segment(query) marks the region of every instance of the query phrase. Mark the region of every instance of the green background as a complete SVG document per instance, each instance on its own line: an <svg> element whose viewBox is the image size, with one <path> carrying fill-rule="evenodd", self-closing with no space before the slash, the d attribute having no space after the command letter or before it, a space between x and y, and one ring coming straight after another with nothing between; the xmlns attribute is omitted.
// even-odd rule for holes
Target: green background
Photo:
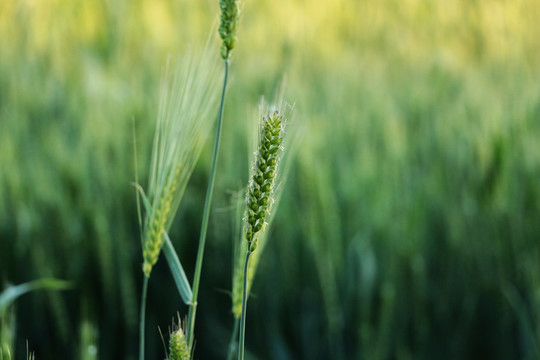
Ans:
<svg viewBox="0 0 540 360"><path fill-rule="evenodd" d="M295 105L302 134L248 305L247 342L248 359L537 359L540 355L540 168L540 5L536 0L438 1L416 0L319 0L259 1L245 0L231 65L231 79L225 110L223 141L203 272L196 332L196 359L224 359L232 326L230 292L234 235L239 221L234 212L234 196L247 182L254 115L261 95L270 99L286 77L286 99ZM12 311L15 358L24 358L26 340L38 359L136 359L138 346L138 311L142 272L134 187L134 156L138 158L141 183L146 186L161 74L168 55L186 52L190 44L205 38L219 18L218 1L121 0L117 1L5 0L0 2L0 287L45 277L73 280L76 288L61 292L42 291L23 296ZM190 280L193 270L212 145L209 140L190 182L170 234ZM158 327L165 333L176 313L186 314L164 260L160 259L149 286L147 344L149 360L165 358ZM134 155L131 121L135 121L138 152Z"/></svg>

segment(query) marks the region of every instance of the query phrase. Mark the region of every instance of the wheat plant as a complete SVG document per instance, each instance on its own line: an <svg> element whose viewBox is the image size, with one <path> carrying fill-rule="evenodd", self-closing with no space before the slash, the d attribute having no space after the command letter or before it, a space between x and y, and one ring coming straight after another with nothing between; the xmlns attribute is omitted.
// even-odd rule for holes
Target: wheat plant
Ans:
<svg viewBox="0 0 540 360"><path fill-rule="evenodd" d="M281 152L285 125L282 112L275 111L262 118L260 126L259 144L252 167L246 198L246 209L244 217L244 238L246 246L245 257L243 265L242 288L242 295L238 349L238 360L244 360L245 331L247 300L248 295L249 261L252 254L256 251L260 233L266 228L268 219L271 213L274 195L276 191L276 181L278 164L281 159Z"/></svg>
<svg viewBox="0 0 540 360"><path fill-rule="evenodd" d="M144 359L144 334L146 297L148 282L152 269L158 259L160 251L163 248L182 298L188 305L192 300L192 292L176 253L168 236L168 231L173 221L189 179L215 118L210 114L217 101L219 72L216 60L218 54L211 45L210 38L203 49L191 49L177 61L171 60L167 66L162 83L158 116L152 151L148 195L143 192L141 187L137 185L146 213L144 221L141 225L143 256L143 270L144 276L141 300L140 329L140 359Z"/></svg>
<svg viewBox="0 0 540 360"><path fill-rule="evenodd" d="M252 118L264 119L266 114L279 113L287 120L285 124L287 128L287 134L282 141L283 152L279 152L277 160L280 165L276 170L274 182L269 197L269 204L262 229L257 232L257 251L252 252L247 268L247 287L246 291L248 298L251 291L251 287L263 252L266 246L269 235L269 231L277 210L291 164L292 157L300 142L300 129L297 121L291 121L294 111L294 106L284 103L285 80L275 98L279 99L272 105L268 105L263 98L256 113L256 110ZM238 338L242 308L244 277L245 255L248 248L248 243L245 239L244 229L246 194L248 190L244 189L241 195L235 197L235 209L234 221L238 226L234 238L238 240L234 244L231 300L232 304L232 312L234 319L234 324L228 351L227 359L232 360L237 356L238 348ZM261 122L250 121L247 125L249 133L253 133L250 143L254 154L258 154L259 141L261 133ZM249 174L253 174L253 164ZM253 161L250 156L249 163Z"/></svg>
<svg viewBox="0 0 540 360"><path fill-rule="evenodd" d="M229 61L231 52L236 42L236 31L239 15L239 2L236 0L220 0L221 18L219 29L219 34L222 40L221 51L221 56L224 62L224 72L223 83L217 120L214 148L203 212L194 276L193 283L193 299L190 305L188 316L187 329L187 340L190 348L192 348L194 339L194 329L197 306L198 293L206 240L207 231L214 186L216 172L218 161L222 128L223 112L229 72Z"/></svg>

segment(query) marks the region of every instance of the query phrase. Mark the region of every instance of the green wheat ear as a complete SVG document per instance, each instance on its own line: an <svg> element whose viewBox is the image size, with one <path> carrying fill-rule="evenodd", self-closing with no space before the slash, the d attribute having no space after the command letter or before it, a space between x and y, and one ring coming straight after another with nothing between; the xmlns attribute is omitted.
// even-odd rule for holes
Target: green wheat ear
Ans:
<svg viewBox="0 0 540 360"><path fill-rule="evenodd" d="M239 15L239 4L237 0L220 0L221 17L220 21L219 32L220 36L223 41L221 47L221 55L224 60L229 59L231 50L233 49L236 42L236 31Z"/></svg>
<svg viewBox="0 0 540 360"><path fill-rule="evenodd" d="M268 229L272 222L278 206L287 176L288 170L291 165L291 160L299 142L299 130L297 121L292 121L294 110L294 106L286 104L283 99L283 88L280 93L276 94L277 102L275 106L282 117L281 124L282 128L287 127L286 135L281 142L285 151L278 151L278 155L275 161L280 165L275 170L275 177L269 197L268 207L264 220L263 227L260 231L256 233L256 243L257 251L254 252L249 263L248 274L248 284L247 293L249 294L252 283L263 251L266 245L269 233ZM244 256L248 248L248 242L244 240L244 234L243 232L240 241L236 243L234 254L233 276L232 287L232 311L235 318L239 320L241 313L242 299ZM265 118L261 114L268 113L268 106L263 99L259 109L259 116L264 122ZM245 232L247 228L247 222L249 219L246 212L244 212L243 225L243 230L238 230ZM245 202L243 198L236 201L238 209L242 208ZM253 165L250 174L252 178L257 167ZM257 140L252 144L257 150L259 145ZM259 129L262 129L262 121L259 125ZM275 114L271 110L269 114Z"/></svg>
<svg viewBox="0 0 540 360"><path fill-rule="evenodd" d="M177 329L170 333L169 348L169 360L190 360L190 353L185 335L180 324Z"/></svg>
<svg viewBox="0 0 540 360"><path fill-rule="evenodd" d="M242 287L242 298L238 346L238 360L244 360L245 344L246 310L249 291L249 258L256 251L258 235L266 226L266 219L270 217L270 212L273 199L272 195L275 190L278 162L281 158L280 153L282 147L284 128L283 116L278 110L262 118L260 129L258 150L255 154L255 158L246 198L247 206L244 224L244 236L247 244L243 266Z"/></svg>
<svg viewBox="0 0 540 360"><path fill-rule="evenodd" d="M281 148L283 137L284 128L283 123L283 117L277 110L275 112L263 118L260 133L259 146L252 171L252 176L248 186L247 199L246 198L247 206L245 224L245 237L248 243L250 253L256 250L257 244L256 234L262 230L265 225L265 220L270 211L272 200L271 195L274 189L278 159L278 153Z"/></svg>
<svg viewBox="0 0 540 360"><path fill-rule="evenodd" d="M144 197L146 212L143 233L143 271L146 277L150 276L151 271L157 260L166 237L165 234L170 228L186 186L215 118L211 113L218 98L219 81L218 58L213 52L210 37L205 48L189 52L175 64L168 66L162 84L158 117L152 152L148 197Z"/></svg>

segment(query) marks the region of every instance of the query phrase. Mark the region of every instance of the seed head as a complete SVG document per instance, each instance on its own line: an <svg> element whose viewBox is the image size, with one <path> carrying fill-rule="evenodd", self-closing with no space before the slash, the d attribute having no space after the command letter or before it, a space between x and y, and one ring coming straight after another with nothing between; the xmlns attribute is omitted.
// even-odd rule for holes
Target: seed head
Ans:
<svg viewBox="0 0 540 360"><path fill-rule="evenodd" d="M172 179L170 187L163 189L163 195L160 199L152 215L149 216L147 228L144 235L143 250L143 257L144 261L143 266L143 271L146 276L149 277L152 268L158 260L159 254L164 241L163 233L167 225L167 222L170 217L171 207L173 203L173 198L178 185L180 168L177 168L174 177Z"/></svg>
<svg viewBox="0 0 540 360"><path fill-rule="evenodd" d="M223 41L221 48L221 55L223 59L227 60L230 56L230 52L234 47L236 40L236 29L238 21L239 10L238 1L236 0L220 0L221 20L219 28L219 32L220 36Z"/></svg>
<svg viewBox="0 0 540 360"><path fill-rule="evenodd" d="M164 242L164 233L169 230L178 208L187 184L215 118L208 113L217 100L218 81L218 67L217 54L211 54L217 50L209 41L203 49L195 49L173 63L168 65L163 78L160 96L160 102L151 160L149 183L145 206L146 214L143 225L143 272L147 278L157 261Z"/></svg>
<svg viewBox="0 0 540 360"><path fill-rule="evenodd" d="M283 138L283 116L276 111L262 119L258 150L255 155L255 162L252 171L252 178L249 183L246 202L247 202L247 209L245 229L245 236L248 243L250 251L254 251L257 245L255 235L262 230L265 224L265 219L270 211L272 200L272 194L279 157L279 152Z"/></svg>
<svg viewBox="0 0 540 360"><path fill-rule="evenodd" d="M170 334L169 347L169 360L190 360L190 353L186 339L183 331L181 327L179 327Z"/></svg>

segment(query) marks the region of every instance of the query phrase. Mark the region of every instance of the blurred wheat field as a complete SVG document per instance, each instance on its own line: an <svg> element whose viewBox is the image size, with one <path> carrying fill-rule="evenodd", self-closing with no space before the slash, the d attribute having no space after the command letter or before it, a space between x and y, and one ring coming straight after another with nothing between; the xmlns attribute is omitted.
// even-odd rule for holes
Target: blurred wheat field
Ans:
<svg viewBox="0 0 540 360"><path fill-rule="evenodd" d="M303 133L253 289L247 327L247 359L534 359L540 358L540 21L540 3L533 0L446 1L388 0L245 1L231 66L232 75L225 112L223 141L202 280L196 336L197 359L224 359L232 326L230 291L235 221L233 193L240 191L248 176L251 121L261 95L270 98L286 76L288 98L296 102L297 121L302 123ZM113 1L3 0L0 4L0 288L47 276L75 281L76 287L69 291L26 294L14 307L16 359L25 355L27 340L37 359L136 359L139 296L142 273L134 187L132 121L136 128L140 180L146 182L162 71L169 55L185 52L193 42L205 38L219 15L218 1L126 0ZM170 233L190 279L195 261L200 218L212 148L207 142ZM165 357L157 326L165 330L177 312L186 313L163 260L159 259L149 293L147 321L149 325L147 349L157 360Z"/></svg>

